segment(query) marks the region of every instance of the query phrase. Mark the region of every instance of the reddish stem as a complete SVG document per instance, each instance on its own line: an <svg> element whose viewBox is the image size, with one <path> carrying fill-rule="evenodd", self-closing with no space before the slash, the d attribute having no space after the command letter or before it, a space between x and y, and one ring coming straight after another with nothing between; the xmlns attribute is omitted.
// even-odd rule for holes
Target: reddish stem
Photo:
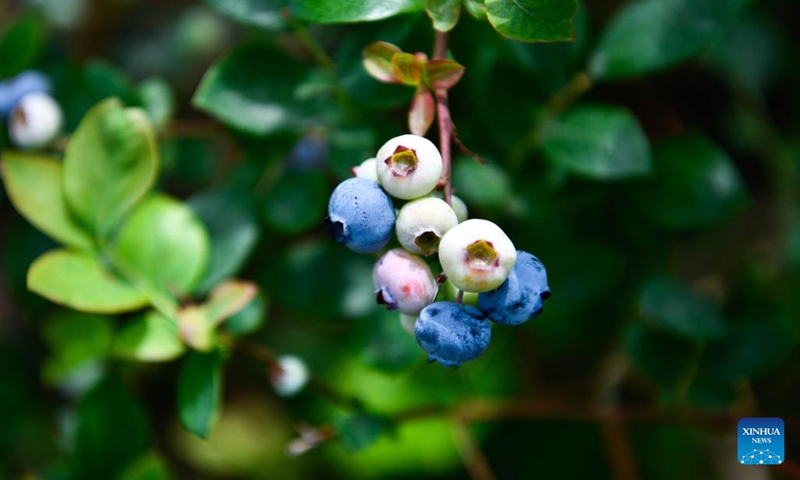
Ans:
<svg viewBox="0 0 800 480"><path fill-rule="evenodd" d="M462 304L463 301L464 291L459 289L457 295L455 302L457 304Z"/></svg>
<svg viewBox="0 0 800 480"><path fill-rule="evenodd" d="M444 192L444 200L451 206L452 191L451 178L451 141L453 130L448 103L447 93L447 89L436 89L435 93L438 123L440 136L440 150L443 162L443 172L442 177L445 183ZM442 32L436 31L435 42L433 54L433 59L446 59L448 35L447 32Z"/></svg>

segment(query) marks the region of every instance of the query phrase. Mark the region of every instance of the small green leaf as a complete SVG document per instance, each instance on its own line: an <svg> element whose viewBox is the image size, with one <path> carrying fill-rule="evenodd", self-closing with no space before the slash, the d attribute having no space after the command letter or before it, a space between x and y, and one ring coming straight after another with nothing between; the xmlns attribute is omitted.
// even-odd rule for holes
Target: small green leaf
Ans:
<svg viewBox="0 0 800 480"><path fill-rule="evenodd" d="M25 15L19 17L12 22L7 22L6 27L0 34L0 79L13 76L33 67L44 46L45 35L44 22L38 15Z"/></svg>
<svg viewBox="0 0 800 480"><path fill-rule="evenodd" d="M80 401L77 410L77 424L75 428L75 464L78 470L77 478L114 478L126 466L144 454L149 447L151 442L147 416L143 408L118 377L110 376L101 382Z"/></svg>
<svg viewBox="0 0 800 480"><path fill-rule="evenodd" d="M88 112L72 137L66 149L64 161L64 193L67 205L78 218L101 239L107 238L123 215L139 201L150 189L155 181L158 165L158 152L153 131L145 113L137 109L125 109L119 100L112 98L99 103Z"/></svg>
<svg viewBox="0 0 800 480"><path fill-rule="evenodd" d="M254 332L260 328L266 320L267 312L267 304L266 300L262 294L259 294L241 310L229 318L224 324L224 328L231 333L238 336L247 335Z"/></svg>
<svg viewBox="0 0 800 480"><path fill-rule="evenodd" d="M162 194L153 194L142 201L126 219L120 228L115 242L111 248L111 255L114 263L124 275L146 290L169 295L181 296L192 291L202 278L208 262L210 243L207 231L191 209L185 204Z"/></svg>
<svg viewBox="0 0 800 480"><path fill-rule="evenodd" d="M336 0L294 0L291 7L293 15L301 19L317 23L346 23L379 20L400 14L424 10L424 0L399 0L359 1L355 2Z"/></svg>
<svg viewBox="0 0 800 480"><path fill-rule="evenodd" d="M183 426L192 433L202 438L207 438L214 423L219 416L221 408L221 374L223 359L219 349L208 353L191 352L183 362L178 381L177 400L179 417Z"/></svg>
<svg viewBox="0 0 800 480"><path fill-rule="evenodd" d="M93 242L91 236L72 216L64 203L62 186L63 170L61 162L55 159L36 154L28 154L12 152L5 152L0 166L6 191L16 209L32 224L54 239L77 249L89 252L93 250Z"/></svg>
<svg viewBox="0 0 800 480"><path fill-rule="evenodd" d="M477 163L466 157L460 157L454 162L453 177L453 185L459 197L463 199L467 204L489 209L499 209L507 206L513 197L513 190L512 183L507 171L493 163L482 165Z"/></svg>
<svg viewBox="0 0 800 480"><path fill-rule="evenodd" d="M168 468L164 461L154 452L150 452L128 466L118 478L118 480L169 480L172 478Z"/></svg>
<svg viewBox="0 0 800 480"><path fill-rule="evenodd" d="M700 53L719 39L744 12L751 0L637 0L628 2L605 28L589 60L589 72L595 78L609 80L636 77L664 69Z"/></svg>
<svg viewBox="0 0 800 480"><path fill-rule="evenodd" d="M54 250L39 257L30 267L27 280L28 288L34 292L54 302L80 311L96 313L120 313L139 309L147 305L148 300L145 295L122 279L117 277L102 266L96 258L85 254L63 250Z"/></svg>
<svg viewBox="0 0 800 480"><path fill-rule="evenodd" d="M113 339L113 322L111 317L84 313L67 310L63 310L48 318L43 326L42 333L45 342L49 348L49 355L43 366L43 377L49 384L54 385L66 380L91 363L104 360L110 352Z"/></svg>
<svg viewBox="0 0 800 480"><path fill-rule="evenodd" d="M157 77L151 77L146 79L137 85L136 90L140 99L142 106L153 124L158 127L162 127L168 124L172 119L175 113L176 108L174 94L171 86L164 79Z"/></svg>
<svg viewBox="0 0 800 480"><path fill-rule="evenodd" d="M378 41L370 44L362 50L364 67L370 75L380 81L387 83L397 83L398 79L395 77L392 59L395 54L402 52L399 47L387 42Z"/></svg>
<svg viewBox="0 0 800 480"><path fill-rule="evenodd" d="M731 382L743 379L750 379L766 373L779 364L782 359L789 353L796 343L787 327L775 321L761 318L757 320L746 320L732 325L730 333L718 342L711 344L703 352L700 358L700 368L709 375L724 381Z"/></svg>
<svg viewBox="0 0 800 480"><path fill-rule="evenodd" d="M615 106L595 105L577 106L558 119L551 121L546 130L541 144L544 154L557 166L576 174L600 180L615 180L646 175L650 173L652 168L652 161L649 143L636 118L623 108Z"/></svg>
<svg viewBox="0 0 800 480"><path fill-rule="evenodd" d="M196 107L234 128L256 135L265 135L279 131L294 129L302 125L307 113L305 104L298 98L296 89L305 79L307 68L296 60L264 43L252 43L236 48L206 72L192 100ZM275 69L275 65L280 65L280 69Z"/></svg>
<svg viewBox="0 0 800 480"><path fill-rule="evenodd" d="M461 7L461 0L426 0L425 4L426 12L433 22L434 28L439 31L446 32L451 30L457 23L459 18Z"/></svg>
<svg viewBox="0 0 800 480"><path fill-rule="evenodd" d="M339 439L343 447L350 453L354 453L367 447L384 435L394 431L395 424L389 419L385 417L363 414L359 414L341 419L338 423Z"/></svg>
<svg viewBox="0 0 800 480"><path fill-rule="evenodd" d="M722 337L727 331L727 326L716 307L708 300L695 293L684 284L675 279L656 277L646 281L640 301L642 312L655 324L678 335L695 340L709 340Z"/></svg>
<svg viewBox="0 0 800 480"><path fill-rule="evenodd" d="M222 13L243 24L249 25L270 30L280 29L284 24L283 17L280 11L287 6L287 0L203 0L209 5Z"/></svg>
<svg viewBox="0 0 800 480"><path fill-rule="evenodd" d="M206 227L210 235L211 249L208 267L198 288L199 292L206 292L219 282L236 274L250 255L259 240L259 228L251 211L230 192L220 191L216 192L206 192L195 195L188 200L189 205Z"/></svg>
<svg viewBox="0 0 800 480"><path fill-rule="evenodd" d="M172 360L182 355L186 349L180 339L177 324L156 311L151 310L125 323L116 335L113 346L113 352L118 358L147 362L164 362Z"/></svg>
<svg viewBox="0 0 800 480"><path fill-rule="evenodd" d="M690 133L658 145L655 151L655 176L634 190L636 206L658 225L668 229L685 230L707 226L727 219L743 211L749 204L749 197L740 175L727 153L704 135Z"/></svg>
<svg viewBox="0 0 800 480"><path fill-rule="evenodd" d="M624 344L626 353L636 367L660 385L667 387L672 387L678 384L687 373L693 364L697 350L695 346L672 335L666 334L646 325L634 324L628 328L624 338Z"/></svg>
<svg viewBox="0 0 800 480"><path fill-rule="evenodd" d="M456 62L443 59L435 59L426 63L425 68L425 83L433 89L449 89L459 82L465 71L465 67Z"/></svg>
<svg viewBox="0 0 800 480"><path fill-rule="evenodd" d="M263 213L262 217L267 224L278 232L286 234L297 234L321 223L325 215L329 193L325 177L322 173L315 171L287 170L281 176L270 188L262 202Z"/></svg>
<svg viewBox="0 0 800 480"><path fill-rule="evenodd" d="M486 7L483 0L463 0L464 7L470 15L474 18L478 20L484 20L487 18L487 14Z"/></svg>
<svg viewBox="0 0 800 480"><path fill-rule="evenodd" d="M393 55L391 61L393 71L395 78L405 85L414 86L419 86L422 80L422 71L423 65L419 58L412 54L400 52Z"/></svg>
<svg viewBox="0 0 800 480"><path fill-rule="evenodd" d="M570 40L574 40L574 31L572 20L577 11L577 2L573 0L485 0L486 11L490 23L502 35L515 40L530 42L546 42Z"/></svg>
<svg viewBox="0 0 800 480"><path fill-rule="evenodd" d="M424 136L430 127L435 117L436 110L433 95L426 87L420 85L417 89L409 111L408 120L409 130L413 135Z"/></svg>

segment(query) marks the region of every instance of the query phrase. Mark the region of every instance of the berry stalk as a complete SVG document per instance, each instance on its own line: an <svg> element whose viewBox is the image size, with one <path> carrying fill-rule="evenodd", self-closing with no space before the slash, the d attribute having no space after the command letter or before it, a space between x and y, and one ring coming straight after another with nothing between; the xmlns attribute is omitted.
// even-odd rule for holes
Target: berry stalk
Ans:
<svg viewBox="0 0 800 480"><path fill-rule="evenodd" d="M443 88L439 88L435 90L435 97L440 139L439 149L443 160L443 169L442 178L445 184L444 189L444 200L447 204L452 206L451 163L451 140L453 132L453 125L451 120L448 102L447 90ZM433 55L433 59L445 59L447 52L448 32L436 31Z"/></svg>

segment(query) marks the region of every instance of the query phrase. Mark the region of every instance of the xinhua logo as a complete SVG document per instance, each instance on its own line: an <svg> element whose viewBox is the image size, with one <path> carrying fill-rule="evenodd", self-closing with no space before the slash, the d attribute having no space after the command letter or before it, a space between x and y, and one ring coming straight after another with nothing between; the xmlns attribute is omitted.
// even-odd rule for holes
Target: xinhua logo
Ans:
<svg viewBox="0 0 800 480"><path fill-rule="evenodd" d="M784 463L784 441L785 435L784 422L779 418L742 418L738 424L738 460L740 464L749 465L777 465Z"/></svg>

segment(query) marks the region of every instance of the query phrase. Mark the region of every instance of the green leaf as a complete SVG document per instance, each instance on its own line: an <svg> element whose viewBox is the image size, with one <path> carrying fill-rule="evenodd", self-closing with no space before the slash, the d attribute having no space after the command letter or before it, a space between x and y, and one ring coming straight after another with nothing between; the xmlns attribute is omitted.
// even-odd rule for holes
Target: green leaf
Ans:
<svg viewBox="0 0 800 480"><path fill-rule="evenodd" d="M229 318L224 324L224 328L231 333L239 336L251 334L256 331L263 325L266 320L267 312L267 302L264 296L259 293L256 297L241 310Z"/></svg>
<svg viewBox="0 0 800 480"><path fill-rule="evenodd" d="M78 469L77 478L114 478L124 467L144 454L151 443L147 417L143 408L118 377L110 376L100 383L80 401L77 410L77 423L75 433L75 464Z"/></svg>
<svg viewBox="0 0 800 480"><path fill-rule="evenodd" d="M202 278L208 263L210 242L206 229L193 212L186 204L162 194L153 194L142 201L121 226L110 252L114 263L124 275L143 288L158 293L179 296L190 293Z"/></svg>
<svg viewBox="0 0 800 480"><path fill-rule="evenodd" d="M76 216L101 239L107 238L125 213L139 201L150 189L155 181L158 165L158 152L153 131L145 113L138 109L126 109L118 99L112 98L99 103L88 112L72 137L66 149L64 161L64 193L67 205Z"/></svg>
<svg viewBox="0 0 800 480"><path fill-rule="evenodd" d="M317 23L344 23L368 21L374 21L409 12L422 11L425 7L425 0L393 0L346 2L338 0L294 0L291 7L293 15L301 19Z"/></svg>
<svg viewBox="0 0 800 480"><path fill-rule="evenodd" d="M209 352L214 348L216 339L215 330L216 325L211 319L209 315L208 309L201 305L190 305L180 309L177 313L177 320L182 340L188 345L195 350L203 352Z"/></svg>
<svg viewBox="0 0 800 480"><path fill-rule="evenodd" d="M164 461L154 452L150 452L133 463L128 466L118 478L118 480L169 480L172 478L168 468Z"/></svg>
<svg viewBox="0 0 800 480"><path fill-rule="evenodd" d="M49 354L43 366L43 377L49 384L54 385L64 381L69 381L70 377L80 373L81 369L93 363L104 360L110 352L113 339L113 322L111 317L64 310L48 318L42 329L42 335L49 349Z"/></svg>
<svg viewBox="0 0 800 480"><path fill-rule="evenodd" d="M645 325L632 324L625 333L624 344L626 353L636 367L660 385L667 387L672 387L678 384L685 376L693 364L697 350L695 346L672 335L664 333Z"/></svg>
<svg viewBox="0 0 800 480"><path fill-rule="evenodd" d="M703 352L700 358L700 368L709 375L723 381L732 382L743 379L753 378L766 373L779 364L796 344L788 328L780 323L766 319L758 320L748 320L732 325L729 334L720 341L710 345Z"/></svg>
<svg viewBox="0 0 800 480"><path fill-rule="evenodd" d="M0 79L13 76L33 67L44 46L45 34L44 23L38 15L24 15L6 24L6 28L0 33Z"/></svg>
<svg viewBox="0 0 800 480"><path fill-rule="evenodd" d="M297 234L319 224L325 216L329 192L325 177L322 173L313 171L287 170L271 187L264 197L262 204L262 218L272 228L281 233L288 234Z"/></svg>
<svg viewBox="0 0 800 480"><path fill-rule="evenodd" d="M370 44L362 50L364 67L370 75L380 81L387 83L397 83L398 81L395 76L392 61L394 55L402 52L399 47L387 42L379 41Z"/></svg>
<svg viewBox="0 0 800 480"><path fill-rule="evenodd" d="M425 68L425 83L433 89L449 89L459 82L465 71L465 67L456 62L443 59L435 59L426 63Z"/></svg>
<svg viewBox="0 0 800 480"><path fill-rule="evenodd" d="M250 255L258 241L259 235L258 226L249 208L245 207L231 192L219 191L217 192L206 192L195 195L188 200L188 204L207 228L210 236L211 248L208 267L198 288L199 292L206 292L219 282L236 274Z"/></svg>
<svg viewBox="0 0 800 480"><path fill-rule="evenodd" d="M208 353L191 352L183 363L178 380L177 400L179 417L183 426L192 433L202 438L207 438L214 423L219 416L221 408L221 373L223 361L219 349Z"/></svg>
<svg viewBox="0 0 800 480"><path fill-rule="evenodd" d="M344 448L350 453L354 453L367 447L377 440L383 435L394 431L395 424L389 419L385 417L363 414L358 414L353 416L341 419L338 423L339 440Z"/></svg>
<svg viewBox="0 0 800 480"><path fill-rule="evenodd" d="M451 30L457 23L459 18L461 7L461 0L426 0L425 4L426 12L433 22L434 28L439 31L446 32Z"/></svg>
<svg viewBox="0 0 800 480"><path fill-rule="evenodd" d="M167 125L172 119L175 113L176 108L174 94L171 86L164 79L156 77L151 77L146 79L137 85L136 90L140 99L142 106L147 113L154 126L161 127Z"/></svg>
<svg viewBox="0 0 800 480"><path fill-rule="evenodd" d="M394 76L397 80L406 85L413 86L419 86L422 80L423 62L413 54L400 52L393 55L391 60Z"/></svg>
<svg viewBox="0 0 800 480"><path fill-rule="evenodd" d="M287 0L204 0L206 4L211 6L222 13L243 24L249 25L270 30L280 29L284 24L283 17L280 10L287 6Z"/></svg>
<svg viewBox="0 0 800 480"><path fill-rule="evenodd" d="M306 76L307 68L294 58L276 50L271 45L260 43L250 43L232 51L206 72L193 99L194 106L232 127L251 134L264 135L283 130L289 130L303 126L307 114L307 106L298 98L297 89ZM277 70L274 65L281 65Z"/></svg>
<svg viewBox="0 0 800 480"><path fill-rule="evenodd" d="M459 197L469 204L489 209L497 209L505 207L511 200L513 196L513 187L507 171L493 163L482 165L466 157L458 157L454 163L453 176L453 185Z"/></svg>
<svg viewBox="0 0 800 480"><path fill-rule="evenodd" d="M147 305L148 300L145 295L122 279L116 276L102 266L96 258L85 254L63 250L54 250L39 257L30 267L27 278L28 288L34 292L56 303L81 311L95 313L121 313L136 310Z"/></svg>
<svg viewBox="0 0 800 480"><path fill-rule="evenodd" d="M469 14L474 18L478 20L485 20L487 17L486 7L483 0L463 0L464 7Z"/></svg>
<svg viewBox="0 0 800 480"><path fill-rule="evenodd" d="M113 352L117 357L129 360L148 362L164 362L172 360L182 355L186 349L180 338L177 324L156 311L152 310L126 322L116 335L113 346Z"/></svg>
<svg viewBox="0 0 800 480"><path fill-rule="evenodd" d="M13 152L6 152L0 165L6 191L16 209L33 225L56 240L80 250L89 252L93 250L93 242L91 237L71 215L64 202L62 185L63 171L61 162L55 159L36 154L29 154Z"/></svg>
<svg viewBox="0 0 800 480"><path fill-rule="evenodd" d="M644 286L640 302L642 311L654 324L683 337L696 340L709 340L722 337L727 331L727 326L716 307L708 300L697 294L682 283L674 279L659 277L654 277L647 281Z"/></svg>
<svg viewBox="0 0 800 480"><path fill-rule="evenodd" d="M489 21L496 30L504 36L516 40L530 42L546 42L570 40L574 40L574 32L572 19L577 12L577 2L573 0L485 0L486 11Z"/></svg>
<svg viewBox="0 0 800 480"><path fill-rule="evenodd" d="M692 133L665 142L655 148L655 174L652 180L641 185L634 193L636 206L656 223L666 229L683 230L703 227L729 218L743 211L749 204L749 197L740 175L730 158L722 149L703 135Z"/></svg>
<svg viewBox="0 0 800 480"><path fill-rule="evenodd" d="M650 174L652 167L652 161L649 143L637 120L626 110L618 106L586 105L573 108L558 119L550 122L544 134L541 145L544 153L555 165L572 173L600 180L613 180L630 178Z"/></svg>
<svg viewBox="0 0 800 480"><path fill-rule="evenodd" d="M636 77L664 69L700 53L719 39L744 12L751 0L636 0L628 3L605 28L589 60L589 72L595 78L609 80Z"/></svg>

